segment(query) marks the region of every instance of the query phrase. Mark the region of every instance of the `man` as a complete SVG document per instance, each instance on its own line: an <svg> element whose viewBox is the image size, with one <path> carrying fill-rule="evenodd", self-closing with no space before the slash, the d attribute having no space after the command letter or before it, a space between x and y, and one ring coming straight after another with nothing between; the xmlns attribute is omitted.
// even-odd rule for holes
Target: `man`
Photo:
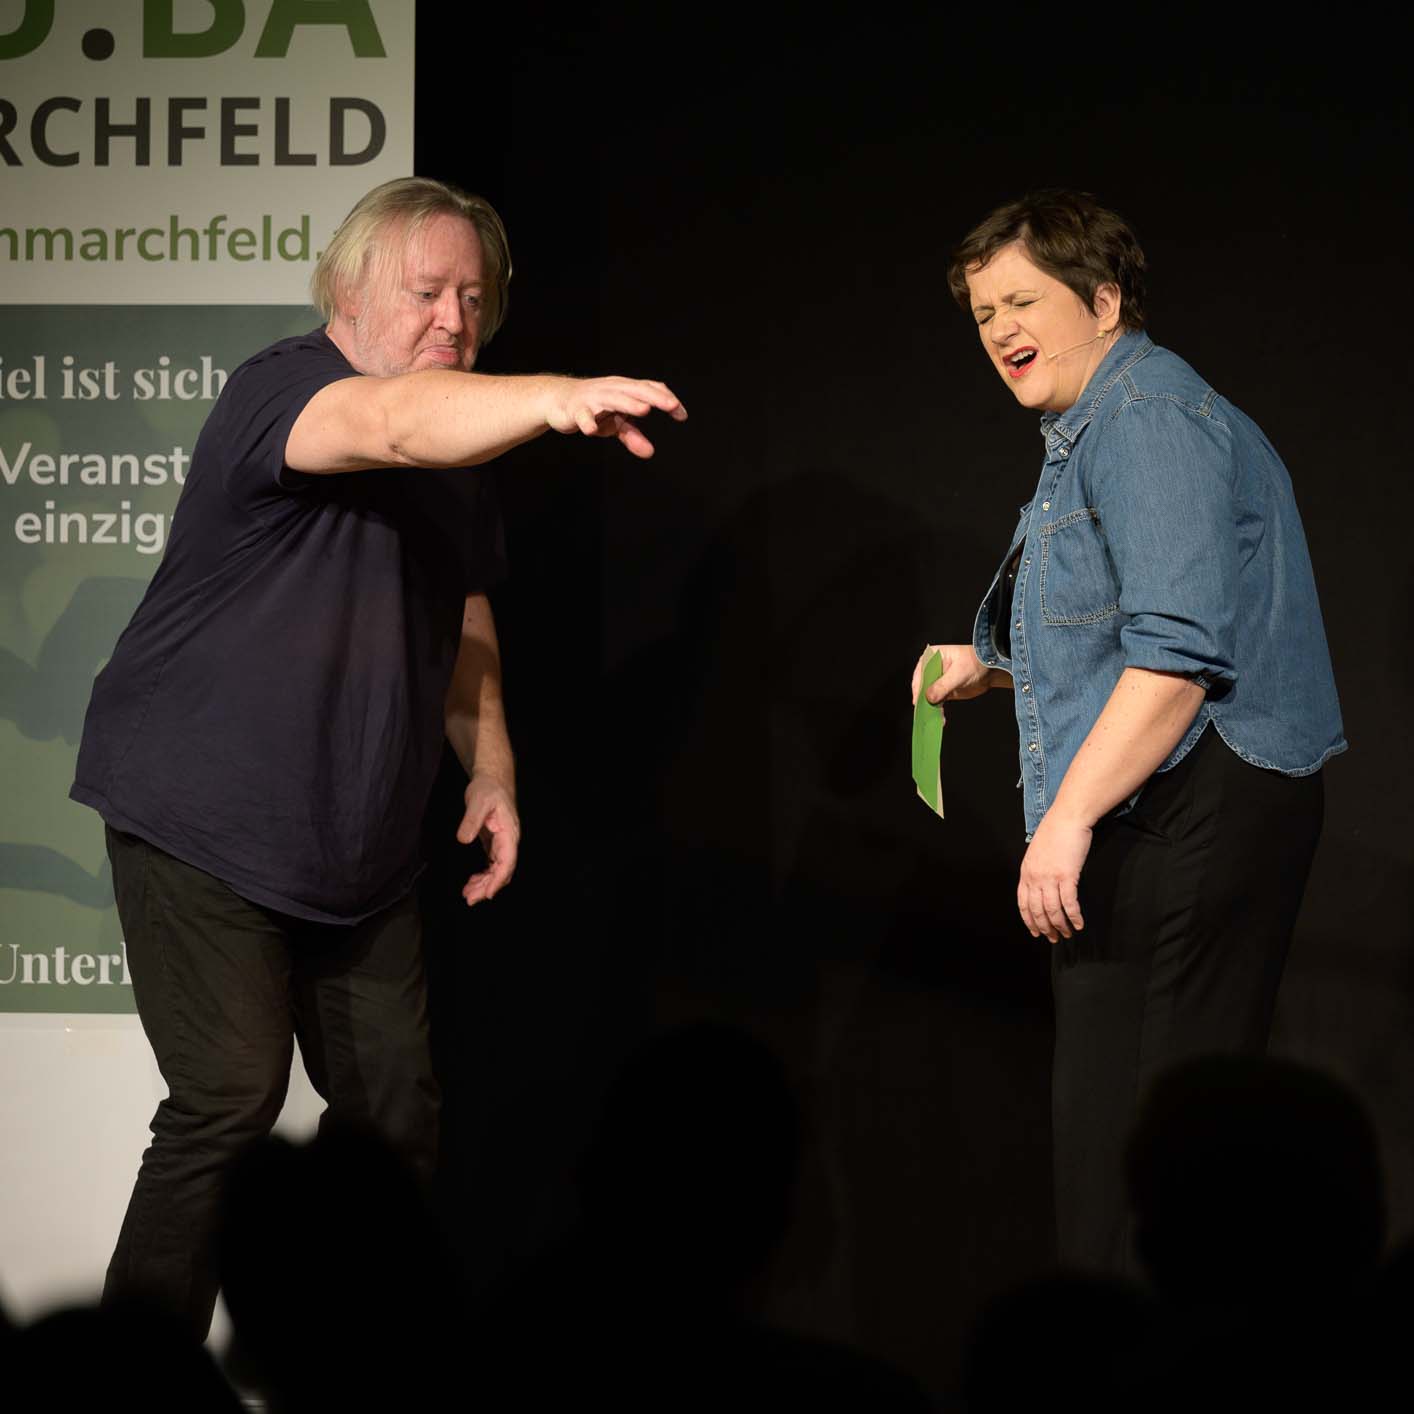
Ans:
<svg viewBox="0 0 1414 1414"><path fill-rule="evenodd" d="M487 864L462 890L468 905L493 897L514 875L519 835L512 756L502 708L498 643L486 591L502 571L499 525L488 480L470 469L548 430L616 438L637 457L654 451L634 420L657 409L680 421L687 412L664 384L626 378L492 377L470 371L503 317L510 264L503 226L488 203L440 183L412 178L381 185L356 205L319 259L311 287L327 326L262 351L233 373L198 439L166 557L93 691L72 796L103 814L137 1007L167 1085L107 1278L104 1297L155 1296L206 1332L218 1285L211 1237L222 1175L233 1154L268 1131L283 1103L294 1037L329 1114L374 1125L427 1174L434 1164L439 1093L430 1069L419 924L411 889L420 868L417 839L445 733L469 774L459 840L486 844Z"/></svg>

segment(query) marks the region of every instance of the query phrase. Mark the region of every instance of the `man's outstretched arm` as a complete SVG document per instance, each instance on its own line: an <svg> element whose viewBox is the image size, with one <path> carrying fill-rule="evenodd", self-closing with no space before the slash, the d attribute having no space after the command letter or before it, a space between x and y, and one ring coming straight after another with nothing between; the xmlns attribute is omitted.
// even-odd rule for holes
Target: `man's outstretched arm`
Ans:
<svg viewBox="0 0 1414 1414"><path fill-rule="evenodd" d="M581 379L558 375L505 376L432 369L386 377L356 376L329 384L312 397L296 421L287 440L285 462L292 470L316 474L348 472L380 467L453 468L481 464L547 431L617 438L634 456L650 457L655 449L635 421L657 410L681 422L688 415L677 397L661 382L621 377Z"/></svg>

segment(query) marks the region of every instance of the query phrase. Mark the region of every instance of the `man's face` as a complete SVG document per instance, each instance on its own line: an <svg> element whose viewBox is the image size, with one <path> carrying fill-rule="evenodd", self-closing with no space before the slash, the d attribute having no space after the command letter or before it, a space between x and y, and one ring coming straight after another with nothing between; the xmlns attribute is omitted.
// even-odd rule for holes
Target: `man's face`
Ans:
<svg viewBox="0 0 1414 1414"><path fill-rule="evenodd" d="M478 345L482 289L482 254L479 236L472 223L452 214L440 214L427 220L411 240L401 241L396 230L390 233L391 257L371 272L363 294L362 309L350 323L353 364L360 372L380 377L431 368L449 368L467 371L474 365Z"/></svg>

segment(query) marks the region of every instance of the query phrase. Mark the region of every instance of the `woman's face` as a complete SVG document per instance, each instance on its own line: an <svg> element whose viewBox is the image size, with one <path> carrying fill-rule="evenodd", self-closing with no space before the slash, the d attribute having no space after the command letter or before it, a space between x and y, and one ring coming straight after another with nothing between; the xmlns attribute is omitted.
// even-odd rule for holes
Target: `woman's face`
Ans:
<svg viewBox="0 0 1414 1414"><path fill-rule="evenodd" d="M1068 286L1039 269L1029 258L1020 239L1001 249L987 264L967 271L972 310L984 349L1020 405L1039 411L1065 412L1078 398L1118 336L1119 297L1117 287L1103 284L1096 292L1094 314Z"/></svg>

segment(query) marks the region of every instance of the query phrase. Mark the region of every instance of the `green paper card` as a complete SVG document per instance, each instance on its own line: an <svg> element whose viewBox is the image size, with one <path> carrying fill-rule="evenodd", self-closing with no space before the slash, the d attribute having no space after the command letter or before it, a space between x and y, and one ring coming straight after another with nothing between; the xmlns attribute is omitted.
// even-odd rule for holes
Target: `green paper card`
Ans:
<svg viewBox="0 0 1414 1414"><path fill-rule="evenodd" d="M912 734L912 773L919 797L941 818L944 814L940 773L940 755L945 719L942 707L927 702L926 689L941 677L943 670L941 652L935 651L924 665L917 702L914 707Z"/></svg>

